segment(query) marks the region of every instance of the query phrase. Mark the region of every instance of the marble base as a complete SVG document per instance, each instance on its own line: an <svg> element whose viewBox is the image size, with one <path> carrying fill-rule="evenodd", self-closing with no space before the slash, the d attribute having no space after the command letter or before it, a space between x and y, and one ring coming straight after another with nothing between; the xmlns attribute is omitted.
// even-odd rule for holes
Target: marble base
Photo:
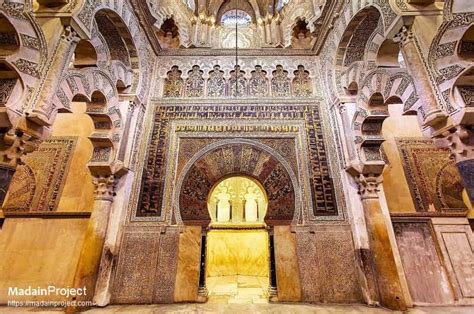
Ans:
<svg viewBox="0 0 474 314"><path fill-rule="evenodd" d="M252 276L269 276L269 243L268 232L265 230L210 230L207 235L206 272L207 277L243 275Z"/></svg>
<svg viewBox="0 0 474 314"><path fill-rule="evenodd" d="M248 276L243 276L239 275L237 276L232 276L210 277L206 278L207 287L209 292L208 297L208 303L213 304L213 303L232 304L232 303L245 304L268 303L268 287L269 279L268 277Z"/></svg>

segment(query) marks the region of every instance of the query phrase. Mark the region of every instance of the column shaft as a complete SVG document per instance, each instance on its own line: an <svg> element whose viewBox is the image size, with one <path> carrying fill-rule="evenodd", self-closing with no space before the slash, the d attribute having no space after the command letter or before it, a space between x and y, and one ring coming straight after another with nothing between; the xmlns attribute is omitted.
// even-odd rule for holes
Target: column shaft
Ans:
<svg viewBox="0 0 474 314"><path fill-rule="evenodd" d="M431 126L445 119L446 117L439 106L431 85L427 71L424 66L423 61L417 47L414 36L411 30L404 27L394 40L400 43L400 48L406 64L407 70L413 79L417 94L420 96L422 104L421 108L423 119L423 124L426 125Z"/></svg>
<svg viewBox="0 0 474 314"><path fill-rule="evenodd" d="M377 194L378 190L378 186L381 182L381 177L378 175L363 175L361 174L358 179L362 204L369 236L369 243L374 259L377 277L377 282L381 305L389 308L393 310L405 310L407 308L396 263L389 236L388 230L389 226L387 226L384 219L380 202Z"/></svg>
<svg viewBox="0 0 474 314"><path fill-rule="evenodd" d="M90 218L84 241L75 274L73 287L81 288L84 287L87 289L87 295L80 299L91 301L93 298L103 249L112 202L108 200L95 200L94 205L94 209Z"/></svg>
<svg viewBox="0 0 474 314"><path fill-rule="evenodd" d="M53 59L46 76L38 102L29 117L40 124L47 124L51 117L51 107L52 99L62 76L58 74L64 72L72 56L75 46L80 39L75 31L69 26L67 26L60 38L54 53L51 57Z"/></svg>

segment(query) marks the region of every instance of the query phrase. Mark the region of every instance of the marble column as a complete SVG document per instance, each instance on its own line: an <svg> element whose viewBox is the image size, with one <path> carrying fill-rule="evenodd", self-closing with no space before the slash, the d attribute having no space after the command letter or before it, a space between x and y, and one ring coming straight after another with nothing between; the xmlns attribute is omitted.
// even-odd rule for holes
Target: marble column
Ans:
<svg viewBox="0 0 474 314"><path fill-rule="evenodd" d="M108 223L113 200L116 180L113 174L104 176L97 176L93 178L95 189L95 196L94 207L89 222L76 269L73 287L87 288L87 294L76 300L85 301L92 301L94 294L105 240ZM68 309L68 313L76 309Z"/></svg>
<svg viewBox="0 0 474 314"><path fill-rule="evenodd" d="M132 119L134 115L135 109L138 105L138 101L134 100L130 100L132 101L129 101L125 125L124 129L123 134L127 135L130 134L131 124ZM120 147L118 155L118 159L122 161L126 159L125 158L126 151L128 147L129 136L124 136L121 144Z"/></svg>
<svg viewBox="0 0 474 314"><path fill-rule="evenodd" d="M271 21L268 17L264 20L265 36L265 40L266 44L270 45L272 44L271 29Z"/></svg>
<svg viewBox="0 0 474 314"><path fill-rule="evenodd" d="M466 126L458 125L458 126L443 134L444 138L447 140L449 149L453 155L462 180L462 182L472 204L474 204L474 131L472 126Z"/></svg>
<svg viewBox="0 0 474 314"><path fill-rule="evenodd" d="M66 26L61 35L55 48L53 55L51 56L52 60L51 65L46 73L43 86L41 89L39 99L35 108L29 114L29 119L30 119L41 125L45 125L50 124L51 115L53 110L52 105L52 99L54 96L60 81L61 77L60 73L64 73L72 57L72 55L77 44L80 40L78 33L70 26Z"/></svg>
<svg viewBox="0 0 474 314"><path fill-rule="evenodd" d="M271 33L272 43L275 44L279 44L280 42L280 33L279 31L280 27L279 23L277 19L272 19L271 22Z"/></svg>
<svg viewBox="0 0 474 314"><path fill-rule="evenodd" d="M412 77L418 95L420 95L422 104L420 109L423 120L423 125L429 126L433 126L438 123L445 120L446 116L443 112L438 104L431 84L429 80L429 76L425 67L416 43L413 32L404 26L399 33L395 36L394 41L399 43L402 55L403 55L407 70Z"/></svg>
<svg viewBox="0 0 474 314"><path fill-rule="evenodd" d="M4 201L17 166L21 164L21 157L28 153L33 152L38 147L38 143L34 141L33 137L19 130L12 129L4 134L0 141L0 145L2 148L0 151L0 204L3 208L3 203ZM0 228L2 227L5 217L2 208L0 208Z"/></svg>
<svg viewBox="0 0 474 314"><path fill-rule="evenodd" d="M339 103L338 106L339 115L343 130L342 135L345 141L345 146L347 149L347 153L349 161L357 159L356 158L356 153L353 140L353 136L351 127L350 118L347 112L347 108L346 107L351 104L341 103Z"/></svg>
<svg viewBox="0 0 474 314"><path fill-rule="evenodd" d="M407 305L403 293L402 287L393 251L391 245L388 230L389 226L387 226L383 216L382 210L378 195L379 187L382 182L382 178L380 174L360 174L355 178L358 186L368 232L370 249L372 253L375 266L380 302L381 305L394 310L407 310Z"/></svg>

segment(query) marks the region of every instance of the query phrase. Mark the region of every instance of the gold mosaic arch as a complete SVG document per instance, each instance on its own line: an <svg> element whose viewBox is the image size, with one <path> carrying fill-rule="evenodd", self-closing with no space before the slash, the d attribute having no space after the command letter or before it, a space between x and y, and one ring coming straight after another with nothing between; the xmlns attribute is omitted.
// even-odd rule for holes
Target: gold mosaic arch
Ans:
<svg viewBox="0 0 474 314"><path fill-rule="evenodd" d="M237 175L244 175L252 178L260 183L268 195L269 204L265 221L271 224L286 224L295 223L300 217L300 206L301 202L298 181L291 167L285 159L271 148L261 143L245 139L234 139L232 140L222 140L207 146L195 154L186 164L176 185L175 200L176 207L174 213L176 221L180 223L205 224L209 222L207 207L207 198L213 186L224 178Z"/></svg>

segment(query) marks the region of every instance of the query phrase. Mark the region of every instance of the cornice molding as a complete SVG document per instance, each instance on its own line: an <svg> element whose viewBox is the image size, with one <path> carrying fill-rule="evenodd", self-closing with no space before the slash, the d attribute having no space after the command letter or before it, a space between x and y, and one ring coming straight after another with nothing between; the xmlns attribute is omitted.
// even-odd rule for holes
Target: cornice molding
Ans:
<svg viewBox="0 0 474 314"><path fill-rule="evenodd" d="M235 56L235 49L221 49L199 48L182 48L180 49L171 49L163 50L159 51L158 56ZM311 50L305 49L301 49L269 48L264 48L260 49L239 49L239 56L316 56L315 52Z"/></svg>
<svg viewBox="0 0 474 314"><path fill-rule="evenodd" d="M252 105L256 106L267 105L279 105L283 106L290 105L319 105L324 99L320 97L304 98L299 99L295 98L278 98L274 97L268 98L257 98L253 99L243 98L233 98L229 97L225 98L161 98L155 97L150 100L153 103L161 106L182 104L187 106L198 105Z"/></svg>

